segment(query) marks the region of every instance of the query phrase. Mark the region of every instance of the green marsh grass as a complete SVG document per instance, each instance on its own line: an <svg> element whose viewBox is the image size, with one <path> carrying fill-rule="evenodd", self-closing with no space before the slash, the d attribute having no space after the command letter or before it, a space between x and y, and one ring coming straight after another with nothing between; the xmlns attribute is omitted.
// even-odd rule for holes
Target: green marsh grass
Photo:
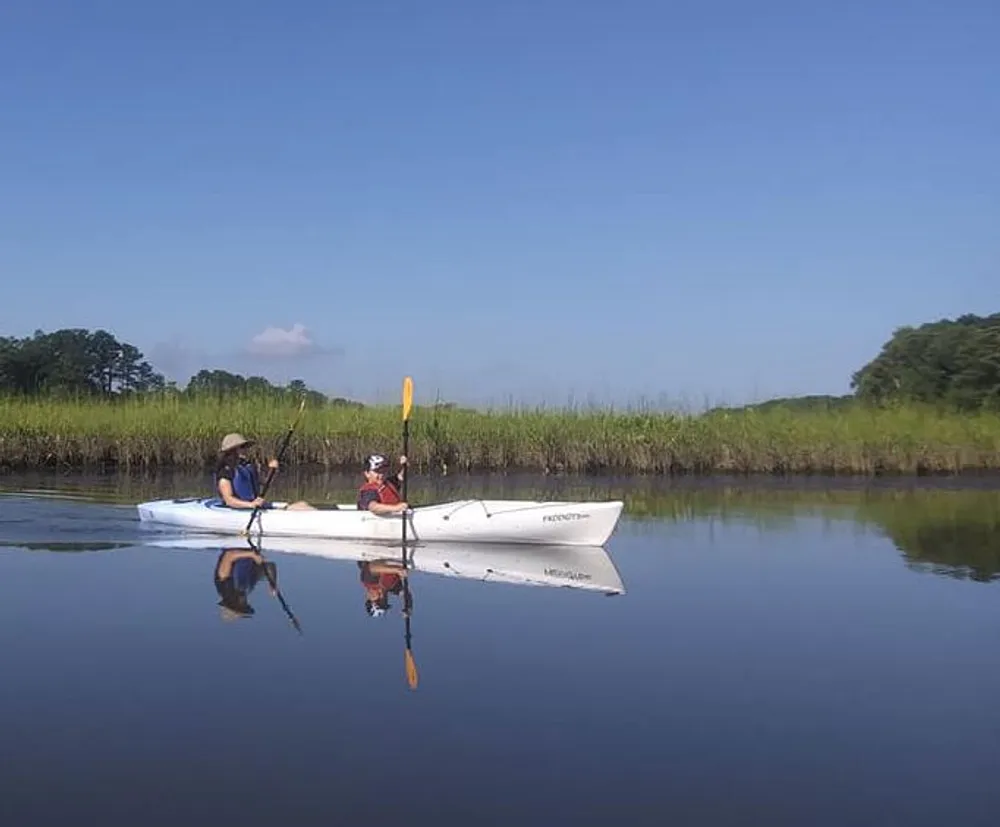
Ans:
<svg viewBox="0 0 1000 827"><path fill-rule="evenodd" d="M1000 470L1000 414L954 414L918 406L877 409L860 407L836 411L734 410L691 415L634 411L512 409L483 412L452 408L416 407L411 418L411 463L421 472L513 471L618 474L847 474L858 475L974 472ZM210 465L223 434L235 430L260 441L271 454L294 416L294 405L271 397L239 397L226 400L148 397L124 401L0 398L0 466L15 469L38 467L147 469L154 468L202 468ZM332 469L356 469L367 452L398 452L401 426L399 406L363 407L328 405L308 409L290 446L286 462Z"/></svg>

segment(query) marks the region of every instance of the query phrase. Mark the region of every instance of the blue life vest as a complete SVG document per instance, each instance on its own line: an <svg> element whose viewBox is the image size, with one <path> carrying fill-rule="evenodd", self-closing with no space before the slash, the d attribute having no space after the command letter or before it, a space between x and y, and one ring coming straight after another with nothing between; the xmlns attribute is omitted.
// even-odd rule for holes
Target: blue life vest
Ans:
<svg viewBox="0 0 1000 827"><path fill-rule="evenodd" d="M252 501L259 495L260 487L256 468L253 464L246 462L240 462L235 466L232 484L234 495L245 501Z"/></svg>
<svg viewBox="0 0 1000 827"><path fill-rule="evenodd" d="M233 563L231 576L235 587L240 593L247 594L252 591L256 584L259 576L257 572L257 565L252 558L240 558Z"/></svg>

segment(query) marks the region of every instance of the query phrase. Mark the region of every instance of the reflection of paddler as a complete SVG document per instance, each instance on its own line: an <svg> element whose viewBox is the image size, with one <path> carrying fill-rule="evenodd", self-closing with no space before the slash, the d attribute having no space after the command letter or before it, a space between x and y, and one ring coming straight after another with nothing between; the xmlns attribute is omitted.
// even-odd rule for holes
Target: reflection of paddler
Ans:
<svg viewBox="0 0 1000 827"><path fill-rule="evenodd" d="M253 616L254 610L247 600L250 594L262 577L266 579L265 568L266 566L273 582L277 585L277 572L275 563L269 561L265 562L261 555L251 549L242 548L224 549L217 560L214 572L214 581L216 590L221 599L218 604L223 618L227 620ZM269 585L270 594L275 595L275 589Z"/></svg>
<svg viewBox="0 0 1000 827"><path fill-rule="evenodd" d="M408 571L399 563L376 561L358 561L360 580L365 590L365 610L369 616L376 617L385 613L390 606L388 599L388 594L399 595L403 589L403 582L402 578L407 577Z"/></svg>

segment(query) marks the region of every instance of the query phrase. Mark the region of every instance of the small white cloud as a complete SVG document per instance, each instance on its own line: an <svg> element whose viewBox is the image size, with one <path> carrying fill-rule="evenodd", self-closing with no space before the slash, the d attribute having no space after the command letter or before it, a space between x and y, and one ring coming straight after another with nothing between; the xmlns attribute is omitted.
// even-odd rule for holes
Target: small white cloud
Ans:
<svg viewBox="0 0 1000 827"><path fill-rule="evenodd" d="M287 330L279 327L269 327L253 337L248 348L251 353L262 356L283 357L293 357L315 352L317 347L306 328L297 323Z"/></svg>

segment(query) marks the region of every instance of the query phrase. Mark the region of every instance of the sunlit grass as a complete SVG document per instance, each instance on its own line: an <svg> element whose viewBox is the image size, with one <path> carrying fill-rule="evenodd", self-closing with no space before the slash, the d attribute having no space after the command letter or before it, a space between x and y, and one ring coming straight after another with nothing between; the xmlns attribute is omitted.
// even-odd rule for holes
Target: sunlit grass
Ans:
<svg viewBox="0 0 1000 827"><path fill-rule="evenodd" d="M691 415L636 411L510 409L486 412L445 408L416 408L411 419L411 461L424 472L513 471L682 474L687 473L845 474L950 473L1000 469L1000 416L993 414L957 414L915 407L877 409L860 407L836 411L736 410ZM273 452L294 415L294 405L269 397L236 397L225 400L151 397L113 403L88 400L0 399L0 465L16 468L46 466L92 468L206 467L211 462L223 434L236 430L261 441L268 452ZM289 450L288 462L334 469L356 469L367 452L398 452L401 429L399 406L359 407L330 405L307 409Z"/></svg>

